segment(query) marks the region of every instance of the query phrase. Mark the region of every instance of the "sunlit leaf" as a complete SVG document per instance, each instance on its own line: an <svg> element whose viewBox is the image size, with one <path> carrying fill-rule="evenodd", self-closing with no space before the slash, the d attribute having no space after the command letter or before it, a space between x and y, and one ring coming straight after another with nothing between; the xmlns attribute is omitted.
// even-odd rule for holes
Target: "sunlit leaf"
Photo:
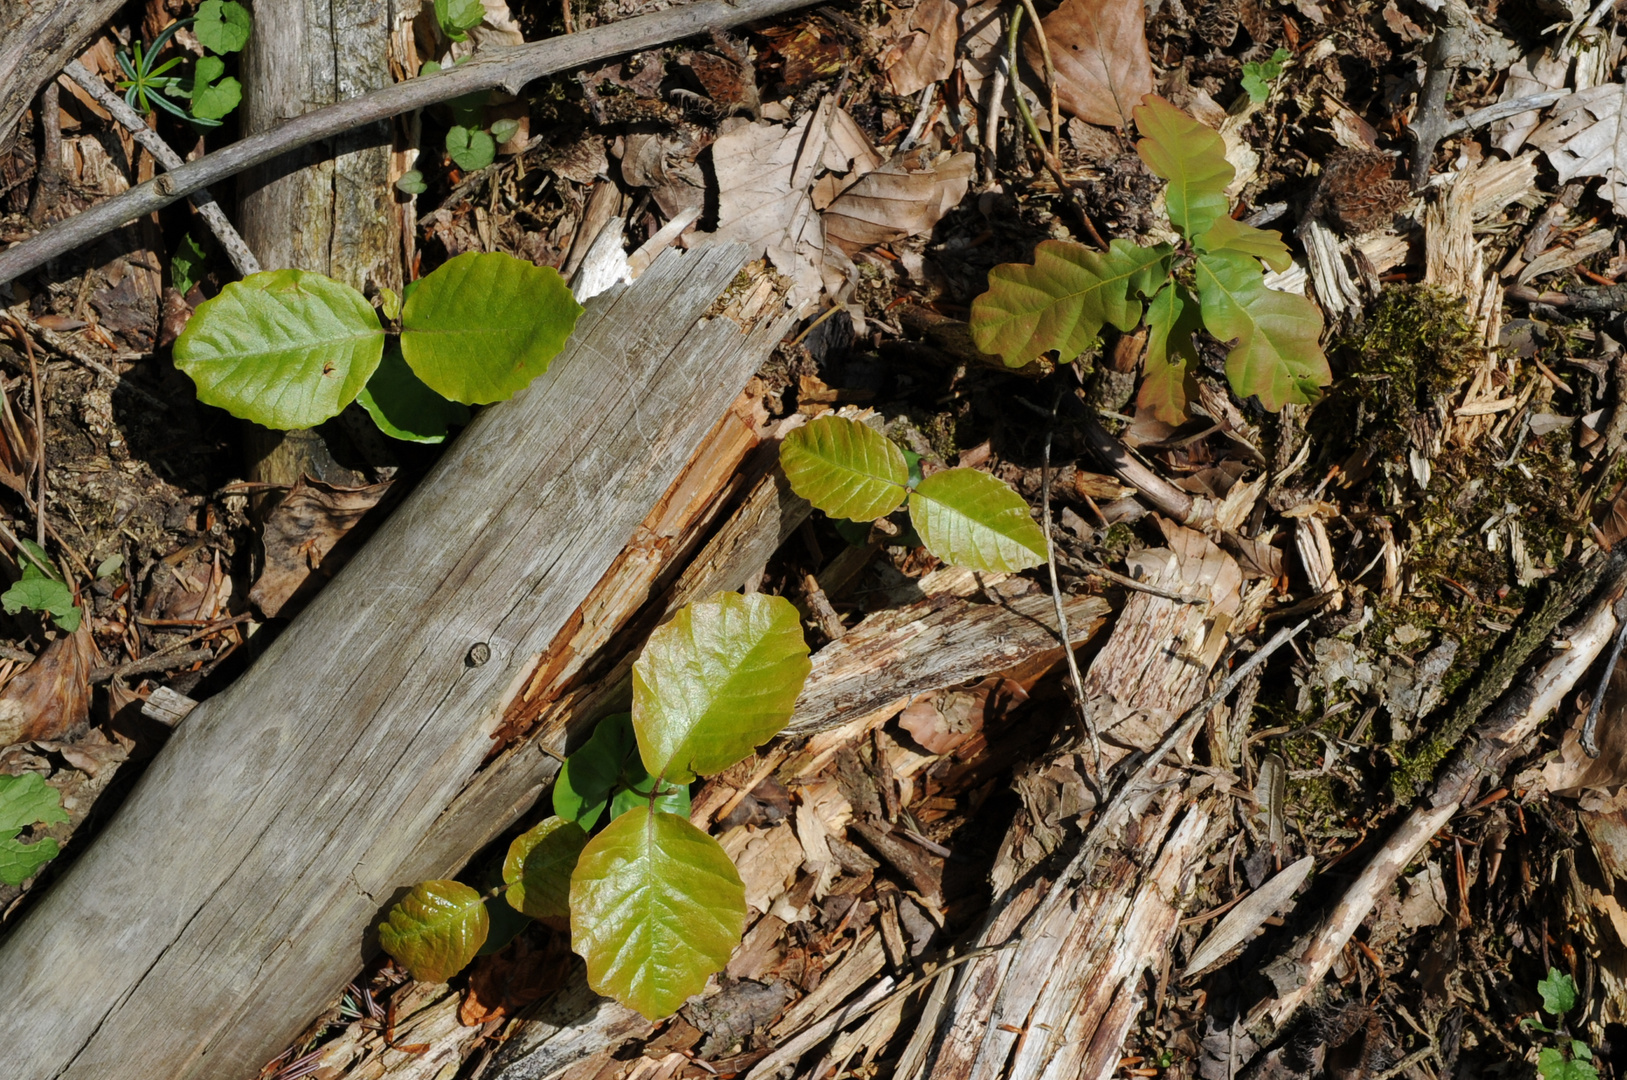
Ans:
<svg viewBox="0 0 1627 1080"><path fill-rule="evenodd" d="M582 310L557 272L501 253L468 252L453 258L422 279L403 303L400 345L406 362L423 382L445 398L467 404L482 404L507 399L543 372L565 344Z"/></svg>
<svg viewBox="0 0 1627 1080"><path fill-rule="evenodd" d="M23 843L17 839L21 830L32 825L67 822L70 816L61 808L61 792L46 783L40 773L24 772L19 775L0 774L0 885L17 886L38 872L39 868L59 854L57 841L47 836L31 843Z"/></svg>
<svg viewBox="0 0 1627 1080"><path fill-rule="evenodd" d="M1293 262L1280 233L1256 228L1223 216L1216 220L1207 231L1196 238L1196 246L1207 252L1234 251L1258 258L1278 272L1286 270Z"/></svg>
<svg viewBox="0 0 1627 1080"><path fill-rule="evenodd" d="M561 917L569 915L569 895L571 876L578 858L588 841L588 834L575 822L553 815L511 841L503 868L503 880L509 887L506 894L510 905L532 918Z"/></svg>
<svg viewBox="0 0 1627 1080"><path fill-rule="evenodd" d="M357 396L379 364L385 337L373 308L357 290L319 274L293 270L263 272L227 285L219 295L200 304L174 346L175 364L196 382L199 400L267 427L282 429L310 428L337 414Z"/></svg>
<svg viewBox="0 0 1627 1080"><path fill-rule="evenodd" d="M477 127L458 124L448 130L445 140L445 148L450 159L460 168L467 172L477 171L493 163L496 155L496 143L490 134Z"/></svg>
<svg viewBox="0 0 1627 1080"><path fill-rule="evenodd" d="M1193 374L1199 359L1192 335L1202 327L1198 302L1182 285L1164 289L1148 306L1147 321L1149 332L1145 362L1145 374L1138 395L1138 405L1150 409L1159 420L1177 426L1188 417L1188 401L1197 392Z"/></svg>
<svg viewBox="0 0 1627 1080"><path fill-rule="evenodd" d="M993 476L968 468L952 468L927 477L909 497L910 518L928 551L946 563L984 572L1015 572L1047 561L1045 534L1030 516L1027 504L1013 488Z"/></svg>
<svg viewBox="0 0 1627 1080"><path fill-rule="evenodd" d="M708 976L724 967L742 935L747 912L743 885L729 857L717 842L681 817L639 807L612 821L582 852L572 878L570 894L572 948L586 960L589 986L656 1020L669 1015L704 987Z"/></svg>
<svg viewBox="0 0 1627 1080"><path fill-rule="evenodd" d="M1133 111L1136 124L1143 137L1137 144L1137 153L1153 173L1168 181L1165 198L1170 219L1175 228L1189 239L1198 236L1229 211L1225 190L1236 175L1233 166L1225 159L1225 144L1219 133L1182 112L1163 99L1150 94Z"/></svg>
<svg viewBox="0 0 1627 1080"><path fill-rule="evenodd" d="M83 613L75 604L73 590L57 578L49 577L31 562L24 562L20 579L0 595L0 606L11 615L25 609L51 615L54 622L63 630L70 633L77 630Z"/></svg>
<svg viewBox="0 0 1627 1080"><path fill-rule="evenodd" d="M406 441L434 444L445 441L451 426L467 425L471 412L466 405L446 399L425 385L407 365L398 348L391 344L386 350L377 369L357 399L382 432L392 437Z"/></svg>
<svg viewBox="0 0 1627 1080"><path fill-rule="evenodd" d="M1133 107L1154 87L1154 76L1146 38L1147 11L1140 0L1065 0L1042 20L1056 72L1056 91L1063 109L1091 123L1111 127L1127 127ZM1030 27L1024 27L1024 53L1032 70L1043 71L1043 60L1037 37Z"/></svg>
<svg viewBox="0 0 1627 1080"><path fill-rule="evenodd" d="M252 29L252 21L248 10L235 0L205 0L198 9L192 29L200 44L216 53L231 53L241 50L246 44Z"/></svg>
<svg viewBox="0 0 1627 1080"><path fill-rule="evenodd" d="M779 732L789 718L811 666L797 611L785 598L763 594L720 593L709 599L689 604L653 634L633 669L633 722L647 773L674 783L687 783L699 775L712 775L737 762Z"/></svg>
<svg viewBox="0 0 1627 1080"><path fill-rule="evenodd" d="M448 38L454 41L463 41L468 37L466 31L479 25L485 14L484 7L480 0L435 0L434 6L438 22Z"/></svg>
<svg viewBox="0 0 1627 1080"><path fill-rule="evenodd" d="M1255 395L1266 409L1276 412L1289 403L1312 404L1321 398L1320 388L1331 382L1331 372L1320 346L1322 318L1319 308L1304 296L1266 288L1258 260L1234 251L1201 254L1196 265L1196 284L1205 328L1221 341L1236 341L1226 360L1226 373L1233 390L1241 397Z"/></svg>
<svg viewBox="0 0 1627 1080"><path fill-rule="evenodd" d="M1064 363L1072 360L1094 346L1105 323L1127 332L1139 324L1143 311L1142 296L1151 296L1168 276L1171 247L1166 244L1146 249L1122 239L1112 241L1108 252L1099 252L1069 241L1044 241L1036 247L1034 264L1001 264L989 273L990 288L972 304L971 333L980 350L1000 356L1009 367L1021 367L1053 349Z"/></svg>
<svg viewBox="0 0 1627 1080"><path fill-rule="evenodd" d="M904 500L910 471L903 454L894 442L865 424L833 415L817 418L787 436L780 447L780 462L793 491L830 516L858 521L871 521L893 512Z"/></svg>
<svg viewBox="0 0 1627 1080"><path fill-rule="evenodd" d="M438 983L447 981L469 963L484 942L489 931L489 918L480 893L466 884L450 880L430 880L415 885L387 914L387 921L379 925L380 944L384 951L403 965L420 981Z"/></svg>
<svg viewBox="0 0 1627 1080"><path fill-rule="evenodd" d="M1538 990L1543 1002L1544 1011L1558 1018L1576 1006L1577 991L1574 981L1570 975L1562 973L1556 968L1550 967L1547 976L1538 982Z"/></svg>

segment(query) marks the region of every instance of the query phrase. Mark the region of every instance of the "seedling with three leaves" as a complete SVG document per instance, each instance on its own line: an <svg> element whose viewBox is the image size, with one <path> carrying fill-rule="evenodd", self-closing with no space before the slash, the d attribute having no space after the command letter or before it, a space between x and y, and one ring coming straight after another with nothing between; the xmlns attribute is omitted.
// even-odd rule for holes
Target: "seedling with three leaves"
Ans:
<svg viewBox="0 0 1627 1080"><path fill-rule="evenodd" d="M688 820L689 783L740 762L785 726L811 667L796 608L781 597L724 593L685 607L653 635L634 666L632 712L604 718L588 742L567 758L554 789L553 815L512 841L503 867L506 904L532 918L569 920L572 948L586 961L590 986L654 1019L670 1015L724 966L743 933L747 913L743 883L724 848ZM493 924L482 893L460 881L438 880L419 883L389 911L379 930L381 947L423 981L445 981L463 968L480 950Z"/></svg>
<svg viewBox="0 0 1627 1080"><path fill-rule="evenodd" d="M1153 94L1131 112L1141 136L1136 151L1151 171L1168 182L1165 194L1168 216L1181 241L1144 247L1119 239L1100 252L1070 241L1048 240L1036 247L1034 264L1003 264L990 271L990 287L972 305L971 332L979 348L1019 368L1052 351L1066 363L1094 349L1105 324L1130 333L1145 320L1149 333L1139 403L1165 422L1177 424L1186 418L1198 356L1193 336L1201 328L1229 346L1225 370L1232 389L1241 397L1255 396L1268 411L1317 401L1332 376L1320 344L1323 323L1319 308L1304 296L1266 287L1263 266L1283 272L1292 262L1280 235L1233 220L1226 191L1235 176L1220 135Z"/></svg>
<svg viewBox="0 0 1627 1080"><path fill-rule="evenodd" d="M948 468L918 481L896 443L862 422L832 415L818 418L789 434L781 445L780 462L793 491L832 517L863 522L887 517L907 501L910 521L926 549L943 562L985 572L1015 572L1047 561L1047 538L1030 516L1026 502L1007 483L972 468Z"/></svg>
<svg viewBox="0 0 1627 1080"><path fill-rule="evenodd" d="M396 332L389 341L376 311L359 291L318 273L282 269L249 276L200 305L174 346L175 363L196 382L199 399L263 426L282 429L310 428L332 417L358 399L386 435L421 442L443 441L450 425L467 421L467 406L505 400L546 370L563 346L582 310L557 272L504 254L469 252L453 258L409 288L405 299L384 295L384 315Z"/></svg>

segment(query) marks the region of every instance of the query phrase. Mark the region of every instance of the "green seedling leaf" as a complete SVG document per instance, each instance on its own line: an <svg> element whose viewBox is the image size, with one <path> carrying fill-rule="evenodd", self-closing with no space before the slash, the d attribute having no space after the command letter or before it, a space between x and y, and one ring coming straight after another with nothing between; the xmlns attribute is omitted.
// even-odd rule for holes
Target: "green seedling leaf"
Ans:
<svg viewBox="0 0 1627 1080"><path fill-rule="evenodd" d="M459 124L450 127L445 139L445 149L450 159L460 168L467 172L473 172L492 164L496 155L496 144L490 134L478 128Z"/></svg>
<svg viewBox="0 0 1627 1080"><path fill-rule="evenodd" d="M234 53L244 48L252 29L252 20L247 9L235 0L205 0L198 10L192 29L200 44L216 53Z"/></svg>
<svg viewBox="0 0 1627 1080"><path fill-rule="evenodd" d="M395 188L405 194L415 196L427 191L428 187L421 170L413 169L402 175L395 183Z"/></svg>
<svg viewBox="0 0 1627 1080"><path fill-rule="evenodd" d="M418 283L403 302L400 344L407 363L424 383L444 397L467 404L483 404L507 399L544 371L563 346L582 310L557 272L504 254L471 252L454 257Z"/></svg>
<svg viewBox="0 0 1627 1080"><path fill-rule="evenodd" d="M493 122L490 128L491 135L496 143L500 144L507 143L519 129L519 120L510 117L499 119Z"/></svg>
<svg viewBox="0 0 1627 1080"><path fill-rule="evenodd" d="M0 595L0 606L10 615L25 609L50 615L57 626L70 633L78 629L82 613L74 603L72 589L59 580L45 575L32 563L24 561L21 579Z"/></svg>
<svg viewBox="0 0 1627 1080"><path fill-rule="evenodd" d="M199 400L264 426L279 429L307 429L341 412L364 388L380 361L385 338L376 314L361 292L322 275L295 270L279 270L256 274L227 286L219 295L201 304L174 345L175 364L196 382Z"/></svg>
<svg viewBox="0 0 1627 1080"><path fill-rule="evenodd" d="M406 363L395 344L387 347L378 367L357 399L381 431L394 438L417 443L441 443L446 439L451 426L464 426L470 421L470 411L466 405L448 400L425 385Z"/></svg>
<svg viewBox="0 0 1627 1080"><path fill-rule="evenodd" d="M863 423L835 416L823 416L788 434L780 447L780 462L793 491L830 516L857 521L871 521L889 514L904 502L910 471L904 455L893 441Z"/></svg>
<svg viewBox="0 0 1627 1080"><path fill-rule="evenodd" d="M1169 274L1170 245L1143 248L1122 239L1113 241L1105 254L1068 241L1044 241L1036 247L1034 264L1003 264L990 271L990 289L973 301L970 333L981 351L1000 356L1009 367L1021 367L1053 349L1065 363L1093 348L1104 323L1126 332L1135 328L1143 314L1142 296L1152 296Z"/></svg>
<svg viewBox="0 0 1627 1080"><path fill-rule="evenodd" d="M1209 229L1194 241L1200 250L1211 252L1232 251L1258 258L1275 271L1282 272L1291 265L1292 259L1279 232L1258 229L1224 216L1215 221Z"/></svg>
<svg viewBox="0 0 1627 1080"><path fill-rule="evenodd" d="M49 836L27 844L16 839L21 830L31 825L68 822L70 816L62 809L60 792L46 783L40 773L26 772L19 775L0 774L0 884L19 886L59 853L58 843Z"/></svg>
<svg viewBox="0 0 1627 1080"><path fill-rule="evenodd" d="M438 22L446 36L452 41L464 41L467 37L467 31L479 25L484 17L484 8L480 0L435 0L435 10Z"/></svg>
<svg viewBox="0 0 1627 1080"><path fill-rule="evenodd" d="M1575 983L1570 975L1561 973L1557 968L1550 967L1546 978L1538 982L1538 991L1542 998L1544 1011L1557 1018L1575 1007L1577 995Z"/></svg>
<svg viewBox="0 0 1627 1080"><path fill-rule="evenodd" d="M1168 182L1166 205L1173 226L1190 239L1208 230L1220 218L1225 217L1229 209L1225 190L1235 177L1235 170L1225 157L1225 144L1219 133L1196 120L1158 96L1149 94L1131 113L1143 138L1137 142L1137 152L1149 169Z"/></svg>
<svg viewBox="0 0 1627 1080"><path fill-rule="evenodd" d="M789 718L811 667L796 608L781 596L723 593L688 605L654 633L633 669L633 722L646 772L672 783L687 784L697 776L717 773L752 753L755 748L779 732Z"/></svg>
<svg viewBox="0 0 1627 1080"><path fill-rule="evenodd" d="M636 781L630 786L619 789L611 801L610 819L614 820L630 810L651 805L650 792L657 781L644 772L643 779ZM692 807L689 785L662 782L661 793L654 798L653 806L655 810L687 818ZM643 773L642 765L637 771Z"/></svg>
<svg viewBox="0 0 1627 1080"><path fill-rule="evenodd" d="M1537 1071L1542 1080L1598 1080L1597 1068L1585 1061L1565 1058L1557 1049L1545 1048L1539 1052Z"/></svg>
<svg viewBox="0 0 1627 1080"><path fill-rule="evenodd" d="M203 279L209 254L189 232L182 239L171 260L171 274L172 286L184 296Z"/></svg>
<svg viewBox="0 0 1627 1080"><path fill-rule="evenodd" d="M100 580L112 577L122 569L124 562L124 557L120 554L115 554L100 562L95 569L95 577Z"/></svg>
<svg viewBox="0 0 1627 1080"><path fill-rule="evenodd" d="M567 758L555 783L553 794L553 809L559 817L577 822L583 830L591 830L609 803L613 790L620 784L629 764L637 759L638 748L630 713L620 713L604 717L595 728L589 740ZM640 762L637 772L647 777Z"/></svg>
<svg viewBox="0 0 1627 1080"><path fill-rule="evenodd" d="M570 898L572 947L586 961L589 985L654 1020L668 1016L704 987L708 976L724 967L742 935L747 912L743 885L731 860L717 842L681 817L637 807L610 823L582 852L571 880Z"/></svg>
<svg viewBox="0 0 1627 1080"><path fill-rule="evenodd" d="M1147 319L1149 330L1144 377L1138 395L1138 407L1149 408L1160 421L1177 426L1188 417L1188 403L1197 391L1193 374L1199 359L1192 335L1202 328L1198 301L1182 285L1162 290L1148 305Z"/></svg>
<svg viewBox="0 0 1627 1080"><path fill-rule="evenodd" d="M511 842L503 867L503 880L509 887L506 894L508 902L512 907L533 918L569 916L569 898L572 872L583 849L588 844L588 834L574 821L552 815Z"/></svg>
<svg viewBox="0 0 1627 1080"><path fill-rule="evenodd" d="M422 982L443 983L462 970L476 954L489 933L489 917L480 893L466 884L450 880L430 880L415 885L387 914L387 921L378 926L381 947Z"/></svg>
<svg viewBox="0 0 1627 1080"><path fill-rule="evenodd" d="M1323 325L1320 309L1305 297L1266 288L1258 260L1237 252L1215 252L1202 254L1196 263L1196 284L1205 328L1221 341L1236 340L1226 359L1227 378L1238 396L1256 395L1265 408L1274 412L1291 403L1312 404L1321 398L1320 388L1331 383L1331 372L1319 343Z"/></svg>
<svg viewBox="0 0 1627 1080"><path fill-rule="evenodd" d="M1269 98L1272 85L1282 72L1283 65L1292 55L1287 49L1278 48L1268 60L1243 64L1242 88L1254 103L1263 103Z"/></svg>
<svg viewBox="0 0 1627 1080"><path fill-rule="evenodd" d="M31 567L39 574L57 581L63 581L64 579L44 549L35 541L20 537L19 542L21 548L19 565L23 567L24 573Z"/></svg>
<svg viewBox="0 0 1627 1080"><path fill-rule="evenodd" d="M403 297L394 290L387 287L381 287L379 291L379 309L385 320L394 323L399 321Z"/></svg>
<svg viewBox="0 0 1627 1080"><path fill-rule="evenodd" d="M209 120L219 120L237 107L241 100L241 84L234 78L220 78L224 71L224 62L218 57L206 55L198 60L192 82L185 95L191 98L191 112L194 117Z"/></svg>
<svg viewBox="0 0 1627 1080"><path fill-rule="evenodd" d="M984 572L1014 572L1045 562L1048 554L1044 533L1031 517L1026 502L1006 482L971 468L951 468L927 477L909 497L910 519L928 551L946 563Z"/></svg>

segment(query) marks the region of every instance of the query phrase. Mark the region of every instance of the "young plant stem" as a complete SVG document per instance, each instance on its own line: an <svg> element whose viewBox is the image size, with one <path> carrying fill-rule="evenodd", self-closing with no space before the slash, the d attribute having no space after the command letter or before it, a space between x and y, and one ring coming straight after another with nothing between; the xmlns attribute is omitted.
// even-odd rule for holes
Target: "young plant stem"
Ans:
<svg viewBox="0 0 1627 1080"><path fill-rule="evenodd" d="M1046 33L1041 19L1032 0L1021 0L1022 6L1034 24L1034 32L1040 47L1049 105L1049 117L1051 129L1050 155L1054 159L1060 159L1060 116L1056 74Z"/></svg>
<svg viewBox="0 0 1627 1080"><path fill-rule="evenodd" d="M1090 716L1081 674L1073 650L1058 577L1050 507L1051 455L1056 418L1063 391L1059 388L1054 397L1046 429L1042 455L1042 522L1047 548L1047 561L1053 601L1064 655L1069 672L1075 708L1080 724L1090 743L1092 751L1092 767L1099 788L1102 783L1102 755L1099 735Z"/></svg>

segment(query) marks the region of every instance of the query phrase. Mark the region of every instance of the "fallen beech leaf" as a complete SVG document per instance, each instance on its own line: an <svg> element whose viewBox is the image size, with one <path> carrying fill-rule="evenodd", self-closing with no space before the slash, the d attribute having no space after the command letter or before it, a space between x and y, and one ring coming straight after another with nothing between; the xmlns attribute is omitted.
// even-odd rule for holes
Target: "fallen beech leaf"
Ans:
<svg viewBox="0 0 1627 1080"><path fill-rule="evenodd" d="M28 668L9 682L0 696L0 747L26 741L62 739L88 722L91 693L89 679L92 669L100 658L91 636L90 620L83 620L75 633L59 636L47 646Z"/></svg>
<svg viewBox="0 0 1627 1080"><path fill-rule="evenodd" d="M495 954L477 957L468 969L468 991L459 1009L459 1022L467 1027L517 1013L563 983L574 961L564 934L551 934L543 947L535 945L530 934L522 933L509 947Z"/></svg>
<svg viewBox="0 0 1627 1080"><path fill-rule="evenodd" d="M898 39L882 58L892 93L902 96L914 95L930 84L946 79L952 73L959 34L960 5L953 0L921 0L910 15L908 32Z"/></svg>
<svg viewBox="0 0 1627 1080"><path fill-rule="evenodd" d="M1607 83L1576 92L1555 105L1549 119L1530 134L1527 141L1546 153L1561 183L1576 177L1601 176L1605 178L1599 194L1610 201L1619 215L1627 215L1627 130L1623 126L1627 84Z"/></svg>
<svg viewBox="0 0 1627 1080"><path fill-rule="evenodd" d="M934 754L948 754L982 730L991 714L997 717L1028 698L1028 694L1019 683L999 676L991 676L968 688L951 689L920 696L899 715L898 722L923 748Z"/></svg>
<svg viewBox="0 0 1627 1080"><path fill-rule="evenodd" d="M388 482L356 488L335 487L302 476L268 518L264 530L265 568L248 597L268 617L276 617L297 597L302 599L335 573L348 558L350 544L333 557L336 548L369 510L379 503L390 486Z"/></svg>
<svg viewBox="0 0 1627 1080"><path fill-rule="evenodd" d="M965 151L931 163L924 155L906 154L864 175L830 204L824 214L826 237L851 255L867 247L929 232L966 194L975 166L974 155Z"/></svg>
<svg viewBox="0 0 1627 1080"><path fill-rule="evenodd" d="M1101 126L1123 128L1129 125L1131 111L1155 86L1145 33L1145 10L1142 0L1064 0L1060 7L1042 20L1056 70L1060 106L1071 114ZM1032 32L1024 35L1024 57L1036 72L1044 69L1037 38Z"/></svg>

